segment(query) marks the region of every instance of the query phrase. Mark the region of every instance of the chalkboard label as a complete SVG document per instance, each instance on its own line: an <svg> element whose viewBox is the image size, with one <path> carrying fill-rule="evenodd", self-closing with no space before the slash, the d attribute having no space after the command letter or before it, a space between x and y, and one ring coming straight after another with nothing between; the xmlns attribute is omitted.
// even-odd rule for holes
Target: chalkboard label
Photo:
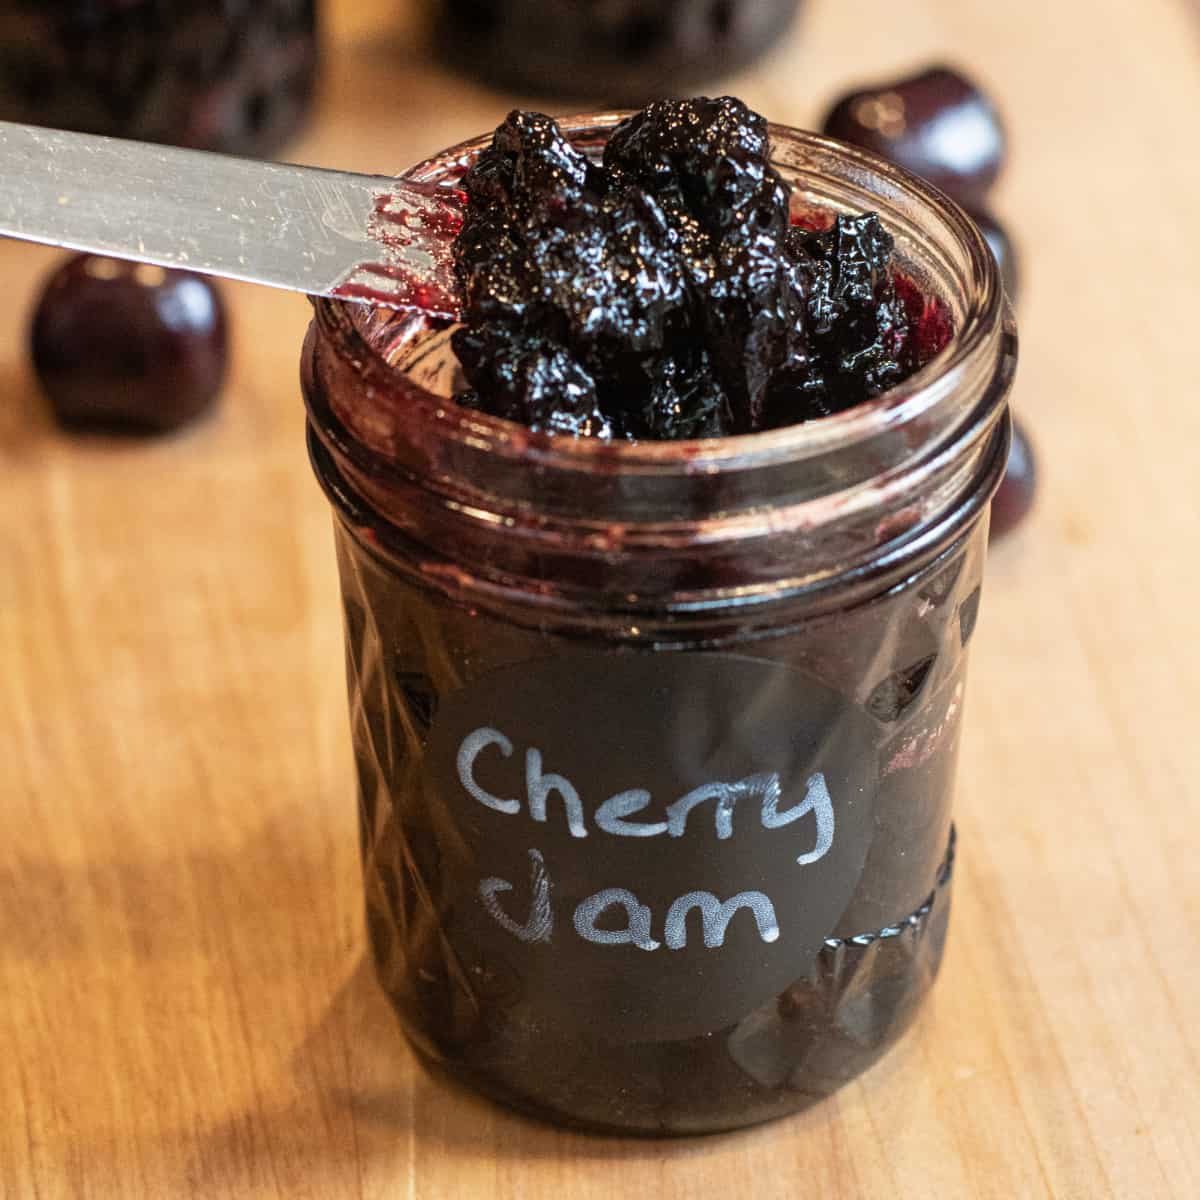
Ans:
<svg viewBox="0 0 1200 1200"><path fill-rule="evenodd" d="M427 784L434 790L444 854L456 893L446 917L446 934L521 982L520 997L535 1019L617 1041L691 1037L732 1024L804 975L857 888L870 840L877 767L872 725L862 710L821 683L780 665L738 656L693 653L577 654L500 669L441 699L426 752Z"/></svg>

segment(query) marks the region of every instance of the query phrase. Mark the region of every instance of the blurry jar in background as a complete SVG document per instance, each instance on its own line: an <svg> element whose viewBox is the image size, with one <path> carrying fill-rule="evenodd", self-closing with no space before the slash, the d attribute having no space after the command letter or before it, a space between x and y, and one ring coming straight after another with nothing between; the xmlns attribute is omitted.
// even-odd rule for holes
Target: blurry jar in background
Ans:
<svg viewBox="0 0 1200 1200"><path fill-rule="evenodd" d="M317 60L315 0L0 0L0 119L256 156L270 156L297 130L312 97Z"/></svg>
<svg viewBox="0 0 1200 1200"><path fill-rule="evenodd" d="M788 30L801 0L437 0L436 32L442 53L452 64L498 85L523 91L633 105L664 95L674 95L741 67L769 49Z"/></svg>

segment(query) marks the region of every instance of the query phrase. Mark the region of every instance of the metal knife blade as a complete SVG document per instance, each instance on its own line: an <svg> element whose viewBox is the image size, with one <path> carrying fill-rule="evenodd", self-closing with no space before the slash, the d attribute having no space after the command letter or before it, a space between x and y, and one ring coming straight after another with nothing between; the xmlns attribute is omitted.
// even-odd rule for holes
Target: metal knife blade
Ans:
<svg viewBox="0 0 1200 1200"><path fill-rule="evenodd" d="M308 293L397 307L419 307L434 317L455 319L460 304L448 248L459 219L457 192L396 179L267 162L0 121L0 235Z"/></svg>

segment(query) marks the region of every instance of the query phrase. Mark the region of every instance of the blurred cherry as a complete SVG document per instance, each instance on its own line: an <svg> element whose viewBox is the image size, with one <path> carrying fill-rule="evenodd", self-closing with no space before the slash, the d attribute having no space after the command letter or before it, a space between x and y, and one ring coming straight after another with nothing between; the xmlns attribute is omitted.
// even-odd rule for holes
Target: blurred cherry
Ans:
<svg viewBox="0 0 1200 1200"><path fill-rule="evenodd" d="M69 426L164 431L179 427L213 407L225 377L228 357L226 317L220 295L210 281L196 274L90 255L75 255L49 278L35 312L31 334L33 359L40 380L61 422Z"/></svg>
<svg viewBox="0 0 1200 1200"><path fill-rule="evenodd" d="M1006 230L995 217L986 211L974 210L969 213L978 225L999 265L1001 277L1008 297L1014 305L1017 301L1020 279L1019 266L1015 245Z"/></svg>
<svg viewBox="0 0 1200 1200"><path fill-rule="evenodd" d="M991 508L990 539L994 540L1007 534L1022 522L1033 507L1036 491L1036 461L1033 449L1023 425L1014 419L1012 440L1006 472L993 500Z"/></svg>
<svg viewBox="0 0 1200 1200"><path fill-rule="evenodd" d="M925 178L968 208L982 208L1003 164L1006 144L1004 129L995 106L973 82L947 67L933 67L913 76L846 94L836 102L821 125L825 134L875 152Z"/></svg>

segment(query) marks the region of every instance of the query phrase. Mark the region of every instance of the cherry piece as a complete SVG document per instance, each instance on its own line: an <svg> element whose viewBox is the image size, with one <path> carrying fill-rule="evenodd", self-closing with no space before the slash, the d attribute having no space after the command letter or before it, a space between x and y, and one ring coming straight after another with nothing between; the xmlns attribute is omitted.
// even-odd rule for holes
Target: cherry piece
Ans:
<svg viewBox="0 0 1200 1200"><path fill-rule="evenodd" d="M227 331L223 304L212 283L196 274L81 254L68 260L50 277L35 311L31 334L33 359L40 380L62 424L74 427L102 427L163 431L177 428L210 408L220 391L227 365Z"/></svg>
<svg viewBox="0 0 1200 1200"><path fill-rule="evenodd" d="M1003 164L1006 142L1004 129L995 106L970 80L946 67L934 67L914 76L844 95L830 110L821 127L827 135L868 149L929 180L966 207L981 208Z"/></svg>
<svg viewBox="0 0 1200 1200"><path fill-rule="evenodd" d="M994 540L1007 534L1023 521L1033 507L1036 490L1036 461L1033 449L1023 425L1014 421L1012 442L1005 475L991 504L990 539Z"/></svg>
<svg viewBox="0 0 1200 1200"><path fill-rule="evenodd" d="M1004 227L988 212L974 209L969 214L979 227L992 252L998 263L1004 287L1010 301L1016 303L1020 281L1018 260L1015 245Z"/></svg>

